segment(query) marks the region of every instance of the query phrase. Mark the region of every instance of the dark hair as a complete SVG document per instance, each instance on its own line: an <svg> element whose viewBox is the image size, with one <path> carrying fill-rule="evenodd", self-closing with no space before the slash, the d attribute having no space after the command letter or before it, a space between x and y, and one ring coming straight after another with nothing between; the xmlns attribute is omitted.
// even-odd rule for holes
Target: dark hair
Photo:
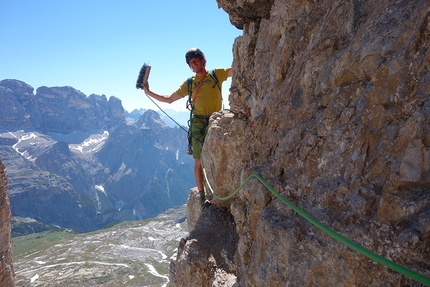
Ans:
<svg viewBox="0 0 430 287"><path fill-rule="evenodd" d="M185 55L186 63L189 64L190 60L194 58L205 59L205 57L203 53L200 49L196 48L192 48L188 50Z"/></svg>

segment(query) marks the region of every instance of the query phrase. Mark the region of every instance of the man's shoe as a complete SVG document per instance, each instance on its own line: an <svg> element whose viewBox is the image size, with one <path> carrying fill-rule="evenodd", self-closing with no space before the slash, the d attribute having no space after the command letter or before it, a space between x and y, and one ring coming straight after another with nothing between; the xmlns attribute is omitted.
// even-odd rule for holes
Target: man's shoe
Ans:
<svg viewBox="0 0 430 287"><path fill-rule="evenodd" d="M201 205L202 210L210 206L211 205L210 201L206 200L205 194L204 190L200 191L199 190Z"/></svg>
<svg viewBox="0 0 430 287"><path fill-rule="evenodd" d="M202 203L201 207L202 205L202 210L203 210L208 207L211 206L211 202L207 200L206 199L204 203Z"/></svg>

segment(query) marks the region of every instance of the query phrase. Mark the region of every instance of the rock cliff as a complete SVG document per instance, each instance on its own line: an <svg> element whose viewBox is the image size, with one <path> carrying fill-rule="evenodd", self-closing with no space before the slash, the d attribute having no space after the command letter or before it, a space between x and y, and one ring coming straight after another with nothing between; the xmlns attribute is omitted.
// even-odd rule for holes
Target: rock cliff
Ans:
<svg viewBox="0 0 430 287"><path fill-rule="evenodd" d="M1 265L0 270L0 285L4 287L14 287L14 271L12 259L11 232L11 214L9 200L7 194L7 174L3 163L0 159L0 255L1 253L0 262Z"/></svg>
<svg viewBox="0 0 430 287"><path fill-rule="evenodd" d="M233 76L229 99L231 110L213 115L209 132L204 147L203 161L210 185L219 196L229 196L251 173L258 173L279 193L324 225L377 254L430 278L430 4L427 0L405 1L300 1L216 0L229 15L232 24L243 30L243 35L237 38L233 46ZM226 286L423 286L417 282L367 258L322 232L284 204L255 179L251 179L233 198L223 201L213 198L214 207L205 211L193 223L194 231L180 243L178 258L171 265L171 286ZM205 245L204 227L210 226L218 234L225 225L233 228L237 241L230 239L233 235L215 238L211 248ZM230 213L222 218L231 224L218 225L207 220L212 212ZM235 248L227 250L220 248L230 244ZM196 195L192 191L189 201Z"/></svg>

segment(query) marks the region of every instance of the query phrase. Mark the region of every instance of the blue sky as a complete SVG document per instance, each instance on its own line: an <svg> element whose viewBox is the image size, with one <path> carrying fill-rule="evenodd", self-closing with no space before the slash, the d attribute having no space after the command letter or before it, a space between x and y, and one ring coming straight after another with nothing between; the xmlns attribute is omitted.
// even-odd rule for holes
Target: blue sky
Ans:
<svg viewBox="0 0 430 287"><path fill-rule="evenodd" d="M70 86L82 92L88 96L93 93L98 95L115 96L121 99L125 109L131 111L136 108L157 109L146 97L142 90L136 90L135 85L139 71L144 62L152 66L149 81L151 90L161 94L171 94L187 78L193 74L186 64L184 57L186 51L192 47L198 47L205 53L207 60L207 68L222 67L230 67L233 61L232 48L235 38L242 35L242 31L235 28L230 22L226 12L218 8L216 0L188 0L184 1L172 0L159 1L135 0L68 0L0 0L0 79L15 79L23 81L36 89L41 86ZM160 104L165 109L185 110L185 98L171 105ZM224 83L223 90L224 104L228 106L228 90L231 80Z"/></svg>

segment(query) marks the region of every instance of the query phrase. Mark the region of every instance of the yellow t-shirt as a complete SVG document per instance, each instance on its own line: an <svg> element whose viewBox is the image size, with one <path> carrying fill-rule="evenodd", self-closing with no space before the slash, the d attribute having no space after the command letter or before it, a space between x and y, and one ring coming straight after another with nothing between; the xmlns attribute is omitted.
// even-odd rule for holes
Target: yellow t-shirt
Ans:
<svg viewBox="0 0 430 287"><path fill-rule="evenodd" d="M206 116L221 110L222 106L222 101L221 94L220 90L216 84L215 81L208 72L205 77L202 85L197 95L194 107L193 114ZM213 70L217 77L221 89L222 88L222 84L228 77L228 68L215 68ZM192 99L193 101L196 95L196 91L200 83L202 77L198 76L192 76ZM188 83L186 79L176 91L176 93L183 97L188 96Z"/></svg>

